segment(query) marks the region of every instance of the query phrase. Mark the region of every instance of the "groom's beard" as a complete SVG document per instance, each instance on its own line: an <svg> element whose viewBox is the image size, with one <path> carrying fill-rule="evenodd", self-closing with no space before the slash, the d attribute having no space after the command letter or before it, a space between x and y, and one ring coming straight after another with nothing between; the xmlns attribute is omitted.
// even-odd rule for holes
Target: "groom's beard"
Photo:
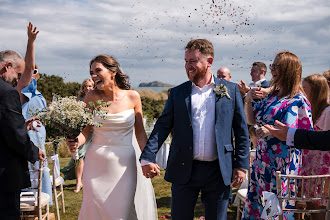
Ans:
<svg viewBox="0 0 330 220"><path fill-rule="evenodd" d="M187 70L187 75L190 81L196 84L197 85L201 80L205 78L208 68L208 65L205 69L205 67L203 67L199 69L193 69L196 71L194 75L190 75L188 71Z"/></svg>

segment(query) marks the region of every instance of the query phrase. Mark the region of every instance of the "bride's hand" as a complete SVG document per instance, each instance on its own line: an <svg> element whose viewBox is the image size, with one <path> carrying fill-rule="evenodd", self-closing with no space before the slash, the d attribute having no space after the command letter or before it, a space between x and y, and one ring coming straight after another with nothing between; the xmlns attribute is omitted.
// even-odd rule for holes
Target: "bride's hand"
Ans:
<svg viewBox="0 0 330 220"><path fill-rule="evenodd" d="M76 143L74 139L68 139L67 137L66 142L67 144L71 153L73 153L77 150L78 146L78 145L77 141Z"/></svg>
<svg viewBox="0 0 330 220"><path fill-rule="evenodd" d="M146 178L152 178L157 175L160 176L160 171L159 167L156 163L152 163L147 165L142 166L143 174Z"/></svg>

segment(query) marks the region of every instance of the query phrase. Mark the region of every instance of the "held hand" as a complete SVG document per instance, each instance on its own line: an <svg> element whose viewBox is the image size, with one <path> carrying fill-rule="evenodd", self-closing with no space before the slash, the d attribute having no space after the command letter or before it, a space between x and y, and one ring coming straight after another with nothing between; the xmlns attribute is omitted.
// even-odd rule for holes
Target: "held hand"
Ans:
<svg viewBox="0 0 330 220"><path fill-rule="evenodd" d="M39 151L38 160L44 160L45 158L45 154L39 147Z"/></svg>
<svg viewBox="0 0 330 220"><path fill-rule="evenodd" d="M287 134L289 127L285 125L277 120L275 120L275 123L276 127L275 127L271 125L266 125L263 127L267 128L272 135L282 141L286 141L287 135Z"/></svg>
<svg viewBox="0 0 330 220"><path fill-rule="evenodd" d="M37 127L41 127L41 123L39 119L35 117L33 118L27 119L25 122L27 126L27 130L30 131L28 130L33 130L38 132L39 130L38 131Z"/></svg>
<svg viewBox="0 0 330 220"><path fill-rule="evenodd" d="M156 163L152 163L147 165L142 166L143 175L147 178L152 178L157 175L160 176L160 172L159 167Z"/></svg>
<svg viewBox="0 0 330 220"><path fill-rule="evenodd" d="M38 30L37 32L37 27L34 27L33 29L33 25L30 21L29 24L27 27L27 29L28 41L33 42L34 42L36 38L38 33L40 32Z"/></svg>
<svg viewBox="0 0 330 220"><path fill-rule="evenodd" d="M68 146L71 153L73 153L77 150L78 146L78 141L77 143L75 139L68 139L67 137L66 141Z"/></svg>
<svg viewBox="0 0 330 220"><path fill-rule="evenodd" d="M271 135L270 131L264 126L262 127L260 127L256 128L256 132L257 136L259 136L261 138L265 138L270 135Z"/></svg>
<svg viewBox="0 0 330 220"><path fill-rule="evenodd" d="M238 187L245 179L246 172L243 170L239 168L235 168L233 172L233 174L231 186L234 187Z"/></svg>

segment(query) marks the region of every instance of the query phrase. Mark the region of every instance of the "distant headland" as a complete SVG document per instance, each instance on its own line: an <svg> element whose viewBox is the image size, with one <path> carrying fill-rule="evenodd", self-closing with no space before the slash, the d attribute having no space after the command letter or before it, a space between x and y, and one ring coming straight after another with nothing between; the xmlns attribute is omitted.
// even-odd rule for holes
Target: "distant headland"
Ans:
<svg viewBox="0 0 330 220"><path fill-rule="evenodd" d="M152 81L154 82L144 82L139 84L139 87L174 87L174 85L169 84L157 81Z"/></svg>

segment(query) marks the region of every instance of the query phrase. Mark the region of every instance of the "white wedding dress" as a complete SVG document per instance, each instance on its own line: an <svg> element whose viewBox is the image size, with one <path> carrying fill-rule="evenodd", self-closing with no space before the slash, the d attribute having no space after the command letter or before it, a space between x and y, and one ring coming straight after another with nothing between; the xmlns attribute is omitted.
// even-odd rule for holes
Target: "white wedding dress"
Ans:
<svg viewBox="0 0 330 220"><path fill-rule="evenodd" d="M95 118L95 120L103 123L103 126L93 128L93 139L87 150L84 167L83 176L83 201L79 216L79 220L154 220L158 219L157 210L153 188L150 179L147 179L143 176L141 166L137 159L141 153L134 134L134 128L135 118L134 109L130 109L116 114L108 114L106 120Z"/></svg>

